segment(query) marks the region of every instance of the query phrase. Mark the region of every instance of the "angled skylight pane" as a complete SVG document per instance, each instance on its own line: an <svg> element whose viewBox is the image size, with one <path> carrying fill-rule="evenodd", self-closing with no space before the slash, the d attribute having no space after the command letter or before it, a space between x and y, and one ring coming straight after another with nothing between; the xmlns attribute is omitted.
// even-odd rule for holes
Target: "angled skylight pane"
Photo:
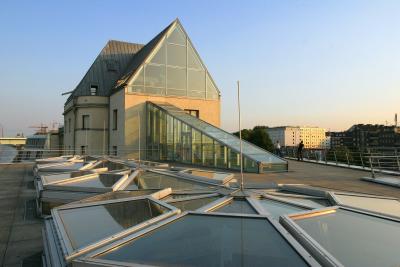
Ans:
<svg viewBox="0 0 400 267"><path fill-rule="evenodd" d="M111 187L123 177L125 175L117 174L101 174L95 177L86 179L79 181L63 183L60 185L73 186L80 187L101 188L107 188Z"/></svg>
<svg viewBox="0 0 400 267"><path fill-rule="evenodd" d="M168 203L173 206L174 206L182 211L193 211L202 207L220 198L221 197L214 196L216 197L199 198L190 200L174 202Z"/></svg>
<svg viewBox="0 0 400 267"><path fill-rule="evenodd" d="M143 86L144 82L144 68L142 67L137 75L133 81L133 85L138 85Z"/></svg>
<svg viewBox="0 0 400 267"><path fill-rule="evenodd" d="M167 65L174 66L182 67L186 67L186 47L184 46L176 45L172 44L168 44L167 49Z"/></svg>
<svg viewBox="0 0 400 267"><path fill-rule="evenodd" d="M303 205L314 208L321 208L325 207L330 206L330 202L329 204L328 200L322 199L305 198L295 197L288 197L273 195L273 197L278 199L280 200L298 203L298 204Z"/></svg>
<svg viewBox="0 0 400 267"><path fill-rule="evenodd" d="M389 199L374 197L360 196L343 194L335 193L335 198L337 198L342 204L354 207L373 211L374 212L383 213L395 216L400 217L400 202L395 199Z"/></svg>
<svg viewBox="0 0 400 267"><path fill-rule="evenodd" d="M190 43L188 45L188 68L192 68L201 70L205 70L204 69L202 65L201 62Z"/></svg>
<svg viewBox="0 0 400 267"><path fill-rule="evenodd" d="M101 201L112 200L120 199L125 198L150 195L158 191L158 189L154 189L152 190L144 190L124 191L119 191L109 192L91 197L84 199L79 201L79 203L85 203Z"/></svg>
<svg viewBox="0 0 400 267"><path fill-rule="evenodd" d="M183 45L186 45L186 37L182 30L181 30L179 26L175 26L177 27L169 34L168 38L168 42L171 43Z"/></svg>
<svg viewBox="0 0 400 267"><path fill-rule="evenodd" d="M302 216L297 219L293 217L295 222L303 229L325 249L337 259L345 266L376 267L376 266L385 267L398 266L400 262L399 244L400 236L400 223L398 222L347 210L341 209L337 209L318 216Z"/></svg>
<svg viewBox="0 0 400 267"><path fill-rule="evenodd" d="M159 228L143 236L97 256L100 259L137 264L161 266L266 266L272 267L279 266L308 266L304 261L270 223L263 218L248 218L221 216L210 216L189 214L173 222Z"/></svg>
<svg viewBox="0 0 400 267"><path fill-rule="evenodd" d="M278 219L281 215L285 215L302 211L306 210L305 209L292 205L287 204L277 201L275 201L267 199L260 199L259 202L264 209L271 214L273 218Z"/></svg>
<svg viewBox="0 0 400 267"><path fill-rule="evenodd" d="M138 199L140 200L135 200L105 204L101 205L81 207L77 208L62 209L58 211L65 230L73 248L76 249L80 248L127 229L133 226L155 217L167 211L164 207L147 199Z"/></svg>
<svg viewBox="0 0 400 267"><path fill-rule="evenodd" d="M154 55L151 59L150 61L151 63L162 64L166 65L166 47L165 42L163 42L160 47L158 51L156 51Z"/></svg>
<svg viewBox="0 0 400 267"><path fill-rule="evenodd" d="M93 172L89 171L75 171L71 172L67 172L51 174L47 175L43 175L41 176L43 181L45 184L57 182L64 180L70 179L71 178L75 178L81 176L89 175L94 174Z"/></svg>
<svg viewBox="0 0 400 267"><path fill-rule="evenodd" d="M213 212L228 213L232 213L251 214L258 214L247 201L248 200L242 199L235 199L233 200L221 207L217 209L213 210Z"/></svg>
<svg viewBox="0 0 400 267"><path fill-rule="evenodd" d="M175 177L171 176L154 173L147 172L138 176L136 183L139 189L170 188L174 190L194 190L212 188L212 186L207 186L209 185L194 182L180 178Z"/></svg>

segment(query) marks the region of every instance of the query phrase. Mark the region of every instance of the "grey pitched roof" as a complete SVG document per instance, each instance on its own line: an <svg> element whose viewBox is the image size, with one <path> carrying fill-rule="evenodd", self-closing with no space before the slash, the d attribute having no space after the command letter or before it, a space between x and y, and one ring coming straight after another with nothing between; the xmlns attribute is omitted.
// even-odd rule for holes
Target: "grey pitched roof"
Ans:
<svg viewBox="0 0 400 267"><path fill-rule="evenodd" d="M113 40L109 40L85 75L67 100L66 103L73 97L77 96L90 95L90 85L98 85L98 96L109 96L116 82L123 74L135 55L139 51L144 47L144 45Z"/></svg>
<svg viewBox="0 0 400 267"><path fill-rule="evenodd" d="M115 90L116 89L122 86L126 85L130 78L134 75L136 71L142 64L147 58L163 37L177 20L178 19L176 19L148 43L135 55L126 69L125 73L124 74L117 82L115 86Z"/></svg>

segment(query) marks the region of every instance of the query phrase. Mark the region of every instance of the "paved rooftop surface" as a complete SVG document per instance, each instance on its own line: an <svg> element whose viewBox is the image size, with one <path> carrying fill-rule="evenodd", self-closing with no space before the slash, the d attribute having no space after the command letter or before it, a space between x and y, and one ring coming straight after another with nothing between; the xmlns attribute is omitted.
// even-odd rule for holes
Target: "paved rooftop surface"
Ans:
<svg viewBox="0 0 400 267"><path fill-rule="evenodd" d="M317 187L321 187L329 189L380 195L384 196L400 198L400 188L377 184L365 181L361 181L360 178L365 176L370 177L371 173L367 171L356 170L307 162L300 162L293 160L289 160L289 172L282 173L262 174L245 173L244 175L245 183L273 182L280 183L301 184L305 184ZM239 180L240 174L235 172L235 175ZM383 175L388 177L388 175Z"/></svg>
<svg viewBox="0 0 400 267"><path fill-rule="evenodd" d="M33 187L32 164L14 164L12 165L0 164L0 183L1 181L0 191L0 266L41 266L42 237L41 232L42 220L35 218L35 208L34 204L35 194Z"/></svg>
<svg viewBox="0 0 400 267"><path fill-rule="evenodd" d="M42 223L40 219L36 218L34 202L35 196L35 192L33 186L32 165L28 164L0 164L0 241L0 266L41 266L42 239L41 230ZM262 183L269 182L299 184L307 184L313 186L343 191L349 191L395 197L400 198L400 189L398 188L376 184L360 180L361 177L370 175L369 172L322 165L311 163L293 161L289 160L289 172L285 173L261 174L253 174L245 173L245 183ZM240 177L240 173L235 173L236 178Z"/></svg>

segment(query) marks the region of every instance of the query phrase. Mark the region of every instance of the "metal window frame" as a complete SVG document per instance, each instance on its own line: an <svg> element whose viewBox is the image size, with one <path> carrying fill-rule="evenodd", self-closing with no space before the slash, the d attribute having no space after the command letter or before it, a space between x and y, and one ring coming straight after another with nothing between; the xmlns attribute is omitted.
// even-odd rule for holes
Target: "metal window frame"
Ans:
<svg viewBox="0 0 400 267"><path fill-rule="evenodd" d="M72 205L68 205L57 207L51 210L51 214L53 219L56 231L59 238L61 249L64 255L64 259L68 264L71 260L89 252L99 247L131 234L158 222L180 213L180 210L169 204L153 198L150 196L139 196L137 197L133 197L121 199L109 200L87 203L79 203ZM61 216L58 211L70 209L76 209L88 207L98 206L115 203L135 201L136 200L147 200L155 203L169 210L160 215L128 228L120 232L112 234L83 247L74 249L68 235Z"/></svg>
<svg viewBox="0 0 400 267"><path fill-rule="evenodd" d="M209 182L210 182L217 185L224 185L231 181L231 180L235 178L234 174L220 171L200 170L202 169L189 168L191 169L186 169L178 172L177 175L184 178L188 178L200 181ZM221 180L209 178L205 178L202 176L200 176L189 173L191 171L196 171L208 173L214 173L225 174L225 177Z"/></svg>
<svg viewBox="0 0 400 267"><path fill-rule="evenodd" d="M116 248L140 238L162 227L175 222L185 216L190 215L210 216L219 217L226 217L245 218L264 219L266 223L270 224L271 227L276 230L277 234L283 239L304 262L310 266L321 266L295 239L291 237L287 231L275 221L271 220L269 216L257 214L243 214L237 213L233 214L227 213L209 213L202 211L187 211L169 218L142 230L134 233L121 239L100 248L85 255L84 257L74 260L74 264L76 263L80 266L86 266L90 267L99 266L150 266L148 265L143 265L135 263L129 263L127 262L99 259L95 257Z"/></svg>
<svg viewBox="0 0 400 267"><path fill-rule="evenodd" d="M358 197L363 198L373 198L385 200L392 200L396 201L400 204L400 200L397 198L387 197L383 196L371 195L359 194L355 193L337 192L332 191L327 193L331 201L342 207L346 207L351 209L355 209L369 213L373 213L385 217L389 217L393 218L397 220L400 220L400 216L392 215L394 214L389 214L372 210L365 208L356 207L350 204L347 204L342 201L338 199L337 195L342 195Z"/></svg>
<svg viewBox="0 0 400 267"><path fill-rule="evenodd" d="M93 179L97 179L102 174L107 174L107 172L104 173L95 173L92 175L76 177L66 180L68 181L63 181L48 185L46 187L47 190L56 190L78 192L92 192L105 193L105 192L121 190L120 187L125 181L130 179L131 176L128 176L128 174L118 174L122 176L110 187L99 188L86 186L72 186L69 184ZM109 173L112 174L117 174L115 173Z"/></svg>
<svg viewBox="0 0 400 267"><path fill-rule="evenodd" d="M359 209L342 206L333 206L319 209L315 209L311 211L307 211L281 216L279 221L283 226L308 252L324 266L335 267L343 267L344 265L313 238L295 222L296 217L303 216L324 216L324 214L334 211L342 209L348 211L378 218L386 220L394 221L400 223L400 219L395 218Z"/></svg>

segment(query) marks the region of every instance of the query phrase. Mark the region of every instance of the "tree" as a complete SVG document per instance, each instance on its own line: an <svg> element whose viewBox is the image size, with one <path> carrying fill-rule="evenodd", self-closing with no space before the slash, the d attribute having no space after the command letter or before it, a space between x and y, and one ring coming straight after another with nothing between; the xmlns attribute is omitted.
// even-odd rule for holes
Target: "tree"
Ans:
<svg viewBox="0 0 400 267"><path fill-rule="evenodd" d="M270 138L268 134L265 129L267 127L263 126L256 126L252 129L245 129L241 130L242 135L242 139L254 144L255 145L272 152L274 149L274 147ZM232 133L239 137L239 132Z"/></svg>

